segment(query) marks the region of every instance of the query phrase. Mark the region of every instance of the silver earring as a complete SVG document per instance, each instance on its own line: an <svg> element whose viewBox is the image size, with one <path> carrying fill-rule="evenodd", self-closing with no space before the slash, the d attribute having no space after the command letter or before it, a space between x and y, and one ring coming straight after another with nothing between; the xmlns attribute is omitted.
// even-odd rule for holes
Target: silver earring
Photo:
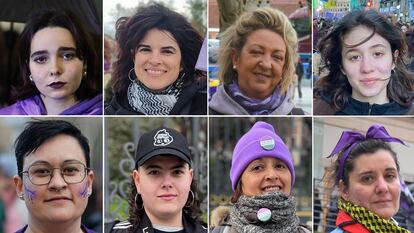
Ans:
<svg viewBox="0 0 414 233"><path fill-rule="evenodd" d="M24 195L25 194L21 193L18 195L19 199L24 200Z"/></svg>
<svg viewBox="0 0 414 233"><path fill-rule="evenodd" d="M135 80L136 79L132 79L130 74L132 73L130 72L134 70L134 68L130 69L130 71L128 73L128 77L131 82L134 82Z"/></svg>
<svg viewBox="0 0 414 233"><path fill-rule="evenodd" d="M236 64L235 66L234 63L232 68L235 70L236 68Z"/></svg>
<svg viewBox="0 0 414 233"><path fill-rule="evenodd" d="M83 73L83 78L86 78L87 74L87 71L85 69Z"/></svg>
<svg viewBox="0 0 414 233"><path fill-rule="evenodd" d="M195 198L194 192L191 190L190 189L190 193L192 197L192 201L189 203L184 206L186 207L190 207L194 204ZM188 200L187 201L188 203Z"/></svg>
<svg viewBox="0 0 414 233"><path fill-rule="evenodd" d="M395 72L394 68L392 68L391 73L392 76Z"/></svg>
<svg viewBox="0 0 414 233"><path fill-rule="evenodd" d="M31 73L29 76L29 81L30 79L31 83L34 83Z"/></svg>

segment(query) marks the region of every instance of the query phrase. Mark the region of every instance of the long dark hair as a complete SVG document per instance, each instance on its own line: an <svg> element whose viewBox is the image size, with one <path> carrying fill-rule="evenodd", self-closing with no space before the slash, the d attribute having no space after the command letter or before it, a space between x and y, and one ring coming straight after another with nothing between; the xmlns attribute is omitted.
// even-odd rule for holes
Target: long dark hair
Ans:
<svg viewBox="0 0 414 233"><path fill-rule="evenodd" d="M404 36L400 30L377 12L373 10L363 11L357 10L349 13L338 22L334 26L333 30L324 37L318 44L318 48L321 53L323 68L330 72L315 83L316 87L314 90L314 96L319 96L324 93L332 97L334 106L337 111L341 110L346 104L352 93L352 88L348 81L347 77L341 72L342 57L341 53L343 46L342 38L354 28L363 25L373 30L390 43L392 53L398 50L400 55L396 58L392 58L396 66L391 76L387 89L387 96L401 105L409 107L412 103L414 91L414 83L413 74L408 71L404 61L407 51L407 45Z"/></svg>
<svg viewBox="0 0 414 233"><path fill-rule="evenodd" d="M182 56L181 64L185 73L184 84L187 85L193 82L195 77L205 77L205 73L194 70L203 41L200 35L183 16L158 3L152 3L151 5L138 8L137 12L131 17L123 17L119 19L116 24L116 40L118 44L119 50L117 61L114 64L114 68L110 84L114 93L126 91L130 83L128 75L130 70L134 67L134 57L137 45L142 41L148 31L155 28L164 31L168 31L178 43Z"/></svg>
<svg viewBox="0 0 414 233"><path fill-rule="evenodd" d="M133 178L131 176L131 182L129 194L129 201L128 199L129 205L129 222L134 226L128 231L132 233L136 232L140 222L142 216L145 211L143 207L143 201L141 195L137 195L137 189L134 182ZM201 215L200 202L198 198L198 192L197 183L195 179L193 179L190 188L194 195L189 194L187 201L183 209L183 212L193 219L198 219Z"/></svg>
<svg viewBox="0 0 414 233"><path fill-rule="evenodd" d="M98 64L100 64L91 39L89 35L83 27L79 20L71 12L64 10L42 10L34 13L30 16L21 35L18 47L19 52L20 82L19 86L14 88L12 94L15 100L22 99L39 94L39 92L29 79L29 75L31 74L29 67L30 51L31 42L35 34L40 30L47 27L61 27L70 31L76 44L76 54L87 66L87 76L83 78L79 88L75 93L77 99L81 100L93 97L100 93L102 84L101 69Z"/></svg>

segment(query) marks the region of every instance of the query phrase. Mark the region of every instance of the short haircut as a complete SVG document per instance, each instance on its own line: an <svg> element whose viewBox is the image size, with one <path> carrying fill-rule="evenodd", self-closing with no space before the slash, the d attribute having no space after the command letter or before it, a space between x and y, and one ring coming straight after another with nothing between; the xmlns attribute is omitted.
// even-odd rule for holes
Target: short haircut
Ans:
<svg viewBox="0 0 414 233"><path fill-rule="evenodd" d="M88 140L81 132L79 129L72 124L66 121L60 120L36 120L28 122L26 126L22 132L18 137L15 142L15 154L17 162L18 174L22 176L21 171L22 173L24 162L24 158L26 157L36 150L44 143L48 140L56 136L61 135L67 135L75 138L78 142L84 153L87 168L91 167L90 166L90 150Z"/></svg>

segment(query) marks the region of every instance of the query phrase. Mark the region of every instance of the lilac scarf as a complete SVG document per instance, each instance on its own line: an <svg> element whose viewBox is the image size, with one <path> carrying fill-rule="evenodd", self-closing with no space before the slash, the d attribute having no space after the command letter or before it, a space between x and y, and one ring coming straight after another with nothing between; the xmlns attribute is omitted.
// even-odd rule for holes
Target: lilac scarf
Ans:
<svg viewBox="0 0 414 233"><path fill-rule="evenodd" d="M241 90L237 83L238 82L233 81L228 87L229 95L247 111L251 115L268 115L275 111L283 102L287 94L280 95L281 90L281 86L278 85L272 95L263 100L259 100L248 97L242 94Z"/></svg>
<svg viewBox="0 0 414 233"><path fill-rule="evenodd" d="M17 101L16 103L12 105L2 109L0 109L0 115L47 115L45 107L40 97L41 96L36 95L25 99ZM84 100L72 106L65 110L58 115L102 115L103 106L102 105L102 94L100 94L91 99Z"/></svg>

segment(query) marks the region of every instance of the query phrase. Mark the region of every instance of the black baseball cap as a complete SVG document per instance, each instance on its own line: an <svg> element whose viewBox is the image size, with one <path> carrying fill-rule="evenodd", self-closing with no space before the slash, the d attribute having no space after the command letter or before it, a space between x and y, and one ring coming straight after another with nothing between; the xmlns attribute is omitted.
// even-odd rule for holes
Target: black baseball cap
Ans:
<svg viewBox="0 0 414 233"><path fill-rule="evenodd" d="M191 166L191 154L187 142L186 138L181 134L175 130L170 128L164 127L159 127L148 132L144 134L139 138L137 148L135 154L136 164L136 168L143 165L145 162L155 156L162 155L173 155L178 157L183 160Z"/></svg>

